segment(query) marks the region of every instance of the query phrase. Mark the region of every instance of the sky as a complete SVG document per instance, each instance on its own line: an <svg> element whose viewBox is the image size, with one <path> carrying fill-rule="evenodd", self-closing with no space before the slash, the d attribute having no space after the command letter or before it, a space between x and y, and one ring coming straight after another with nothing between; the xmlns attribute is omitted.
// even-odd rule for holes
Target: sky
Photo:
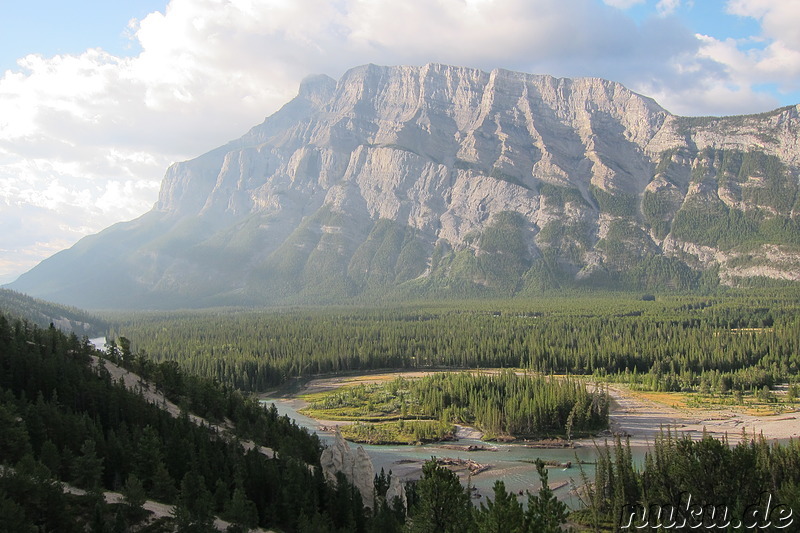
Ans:
<svg viewBox="0 0 800 533"><path fill-rule="evenodd" d="M384 65L422 65L433 62L491 70L497 68L564 77L600 77L624 83L630 89L653 98L672 113L683 115L719 115L757 113L800 102L800 0L157 0L0 0L0 284L10 282L45 258L117 222L134 219L150 210L157 199L161 179L170 163L190 159L240 136L295 96L301 79L320 72L338 78L349 68L368 63Z"/></svg>

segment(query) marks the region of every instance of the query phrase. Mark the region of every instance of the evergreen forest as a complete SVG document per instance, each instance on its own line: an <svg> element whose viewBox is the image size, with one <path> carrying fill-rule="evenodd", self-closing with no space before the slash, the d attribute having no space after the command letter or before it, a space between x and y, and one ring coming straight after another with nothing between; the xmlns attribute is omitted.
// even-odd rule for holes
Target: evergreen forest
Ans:
<svg viewBox="0 0 800 533"><path fill-rule="evenodd" d="M152 363L120 349L118 363L140 368L170 399L188 408L176 417L110 378L109 372L95 362L102 354L85 339L65 334L53 327L44 329L0 314L0 463L0 532L212 531L215 516L229 521L229 531L243 531L259 526L285 531L371 531L383 516L365 510L357 491L343 479L335 487L326 483L318 466L321 445L317 437L296 426L291 420L227 387L182 373L174 362ZM146 499L173 506L170 516L152 520L142 506ZM216 424L191 421L188 410L231 425L231 432L222 432ZM243 446L244 438L275 451L274 457ZM103 491L119 491L123 496L121 503L107 503Z"/></svg>
<svg viewBox="0 0 800 533"><path fill-rule="evenodd" d="M519 375L509 369L498 373L451 372L431 374L418 379L407 379L401 376L389 382L340 388L333 391L308 396L309 406L301 412L315 418L330 420L384 421L399 420L400 430L410 426L413 434L422 433L415 441L440 440L452 433L452 424L463 424L480 428L486 440L501 439L589 436L608 427L608 395L599 390L589 393L584 382L578 380L549 378L538 375ZM367 435L383 428L384 424L366 428L358 425L342 427L342 432ZM416 429L420 419L439 421L427 434ZM353 440L377 443L386 442L377 435L373 439L357 438ZM446 435L436 433L435 427L441 427Z"/></svg>
<svg viewBox="0 0 800 533"><path fill-rule="evenodd" d="M646 455L642 465L633 459L629 442L622 442L618 436L613 443L598 447L597 464L594 479L584 479L582 494L585 506L582 510L572 513L571 519L589 526L594 530L613 531L637 530L664 531L714 530L721 531L793 531L797 529L800 506L800 444L796 439L785 443L768 443L761 437L743 434L738 441L719 440L705 434L699 441L663 430Z"/></svg>
<svg viewBox="0 0 800 533"><path fill-rule="evenodd" d="M375 477L376 508L364 508L359 491L340 474L335 484L326 482L319 466L320 441L289 419L228 387L183 373L174 362L155 363L131 351L124 338L104 352L74 334L66 335L54 327L42 328L0 313L0 485L0 532L201 532L221 530L220 517L227 532L248 531L257 527L289 532L349 532L454 531L477 532L504 531L509 519L518 520L522 531L552 531L566 521L567 509L549 490L543 465L538 469L543 483L539 493L529 493L527 510L497 482L494 499L476 508L455 474L431 460L424 465L421 480L407 484L408 509L386 497L392 474L382 472ZM171 400L183 406L178 417L112 378L104 362L137 371ZM144 504L160 503L171 509L167 516L154 517ZM269 446L274 454L262 453L258 446ZM257 446L244 447L245 439L251 439ZM202 414L203 420L189 418Z"/></svg>
<svg viewBox="0 0 800 533"><path fill-rule="evenodd" d="M243 391L263 391L316 375L368 372L381 369L458 369L513 368L548 374L556 373L590 376L595 380L623 381L639 388L664 391L699 390L702 386L721 394L748 393L783 382L795 382L800 366L800 288L730 290L706 296L605 293L572 294L552 298L407 304L402 306L365 308L291 308L275 310L218 310L145 313L115 316L109 337L127 337L134 348L154 361L175 361L186 373L207 377Z"/></svg>
<svg viewBox="0 0 800 533"><path fill-rule="evenodd" d="M608 406L601 388L591 393L584 382L618 381L647 390L704 392L733 400L789 383L787 396L797 395L800 322L798 288L735 290L704 295L574 294L570 297L352 308L227 309L110 316L106 350L97 350L86 338L9 314L0 317L0 531L211 531L219 518L231 532L259 527L276 531L475 531L558 532L564 525L596 531L617 531L625 521L653 529L653 511L668 509L690 511L724 505L732 517L773 529L800 506L800 449L795 442L769 444L754 435L729 443L707 437L694 441L665 432L642 462L634 460L624 441L599 448L595 473L575 484L584 508L570 511L547 488L545 468L539 469L541 489L519 496L497 482L492 496L476 506L453 473L430 460L418 481L407 485L408 512L384 498L392 473L376 476L376 509L364 508L359 492L341 476L336 484L327 483L319 468L320 440L271 408L262 406L250 393L269 389L296 390L298 383L313 376L393 369L469 370L437 373L421 380L390 380L379 393L402 399L394 409L435 423L469 422L500 435L534 435L555 431L593 431L604 426ZM133 371L141 381L139 389L126 388L100 361ZM147 400L142 391L148 383L181 409L178 415ZM166 517L154 518L143 502L158 502L172 509ZM107 500L109 490L119 494L118 500Z"/></svg>

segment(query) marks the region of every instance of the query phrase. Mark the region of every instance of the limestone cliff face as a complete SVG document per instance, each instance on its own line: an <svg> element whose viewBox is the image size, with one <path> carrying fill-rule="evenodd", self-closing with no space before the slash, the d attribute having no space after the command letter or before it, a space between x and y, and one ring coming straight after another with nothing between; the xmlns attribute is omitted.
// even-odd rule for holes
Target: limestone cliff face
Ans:
<svg viewBox="0 0 800 533"><path fill-rule="evenodd" d="M195 160L173 166L166 175L157 207L158 211L183 214L226 213L238 216L247 213L279 215L298 220L320 206L370 219L390 219L460 246L466 234L485 223L492 214L506 210L521 212L533 225L554 215L541 207L538 184L547 183L577 188L587 197L590 184L606 190L639 190L649 182L652 162L642 153L669 115L653 101L632 93L619 84L598 79L569 80L498 70L488 73L470 69L433 65L422 67L378 67L372 65L351 70L335 86L333 80L316 77L304 83L297 98L239 141Z"/></svg>
<svg viewBox="0 0 800 533"><path fill-rule="evenodd" d="M421 295L458 288L470 294L511 294L567 284L600 282L630 286L692 286L704 271L731 285L753 276L800 280L797 193L800 170L800 105L746 117L692 118L673 116L653 101L613 82L595 78L567 79L497 70L491 72L433 64L422 67L384 67L369 65L350 70L338 81L319 75L303 81L297 97L237 141L167 170L156 207L147 216L111 231L108 240L124 235L128 245L103 269L119 268L120 283L136 296L128 305L191 305L301 301L338 301L374 291ZM33 274L15 286L32 294L64 300L67 293L42 289ZM81 270L79 254L71 253L50 270ZM71 297L69 303L109 306L100 292L88 302ZM92 246L111 246L100 238Z"/></svg>

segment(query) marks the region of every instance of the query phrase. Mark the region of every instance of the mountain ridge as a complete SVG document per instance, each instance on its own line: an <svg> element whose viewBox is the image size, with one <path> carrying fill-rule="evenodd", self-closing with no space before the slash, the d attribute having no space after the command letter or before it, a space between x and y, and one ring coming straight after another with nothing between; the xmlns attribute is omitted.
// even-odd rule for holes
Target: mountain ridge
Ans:
<svg viewBox="0 0 800 533"><path fill-rule="evenodd" d="M615 82L594 78L575 79L430 64L423 67L356 66L336 81L322 75L303 80L297 97L239 139L167 170L154 210L134 221L118 224L41 263L9 287L40 297L91 308L278 304L304 302L337 303L368 294L407 296L454 294L506 296L577 284L643 288L694 287L702 283L738 284L756 279L800 280L800 241L797 218L800 165L800 104L756 115L728 117L679 117Z"/></svg>

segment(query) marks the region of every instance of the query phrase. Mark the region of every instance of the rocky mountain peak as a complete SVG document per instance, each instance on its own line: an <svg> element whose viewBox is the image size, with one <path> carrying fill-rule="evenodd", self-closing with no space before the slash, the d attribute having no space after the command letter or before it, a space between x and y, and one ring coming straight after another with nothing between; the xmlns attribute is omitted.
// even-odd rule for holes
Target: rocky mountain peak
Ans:
<svg viewBox="0 0 800 533"><path fill-rule="evenodd" d="M119 273L143 305L164 301L196 306L198 289L208 304L339 301L372 292L437 296L454 287L468 295L509 295L573 284L688 287L713 279L734 285L754 276L800 280L798 181L800 174L800 123L797 106L742 117L679 117L618 83L596 78L570 79L500 70L488 71L432 63L421 67L366 65L349 70L337 82L326 76L310 76L301 83L297 97L236 141L168 169L153 212L89 241L101 243L124 234L126 246L102 269ZM91 302L59 297L60 290L43 290L33 271L15 284L13 288L73 304L108 305L100 293ZM83 275L82 255L76 252L60 256L61 268ZM765 256L782 258L763 269Z"/></svg>
<svg viewBox="0 0 800 533"><path fill-rule="evenodd" d="M326 75L310 75L302 80L298 92L298 98L305 99L313 103L316 107L320 108L329 102L335 92L337 84L336 80Z"/></svg>

